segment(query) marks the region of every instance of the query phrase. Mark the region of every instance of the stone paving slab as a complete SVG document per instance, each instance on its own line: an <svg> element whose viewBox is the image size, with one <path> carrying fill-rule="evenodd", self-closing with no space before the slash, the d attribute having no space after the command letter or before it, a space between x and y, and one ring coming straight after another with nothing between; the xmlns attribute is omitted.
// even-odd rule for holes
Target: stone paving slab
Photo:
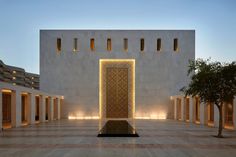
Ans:
<svg viewBox="0 0 236 157"><path fill-rule="evenodd" d="M98 120L61 120L51 122L17 128L9 129L0 132L0 157L12 157L10 156L27 157L29 156L34 157L61 157L59 156L70 157L84 156L93 157L107 157L105 156L114 157L138 156L151 157L179 156L188 157L219 157L236 156L236 130L224 130L223 134L227 138L216 138L212 136L217 134L217 128L213 128L195 124L191 124L170 120L136 120L136 129L140 137L136 138L128 137L106 137L100 138L96 137L99 130L99 124Z"/></svg>

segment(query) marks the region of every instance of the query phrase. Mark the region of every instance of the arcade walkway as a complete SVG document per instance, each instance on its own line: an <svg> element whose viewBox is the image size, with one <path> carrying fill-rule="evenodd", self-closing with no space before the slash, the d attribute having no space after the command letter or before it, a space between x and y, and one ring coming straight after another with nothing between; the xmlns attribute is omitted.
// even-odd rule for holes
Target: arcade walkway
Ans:
<svg viewBox="0 0 236 157"><path fill-rule="evenodd" d="M98 130L98 120L60 120L46 123L42 123L34 125L24 126L17 128L7 129L0 133L0 155L5 157L14 156L51 157L57 157L61 156L70 157L84 156L95 157L112 157L143 156L145 157L156 156L160 157L165 156L172 157L182 156L180 157L193 156L224 157L236 155L236 130L224 130L223 134L227 138L219 139L212 136L217 134L217 128L213 128L194 124L171 120L137 120L136 125L137 131L140 137L126 138L128 137L112 137L101 138L96 137Z"/></svg>

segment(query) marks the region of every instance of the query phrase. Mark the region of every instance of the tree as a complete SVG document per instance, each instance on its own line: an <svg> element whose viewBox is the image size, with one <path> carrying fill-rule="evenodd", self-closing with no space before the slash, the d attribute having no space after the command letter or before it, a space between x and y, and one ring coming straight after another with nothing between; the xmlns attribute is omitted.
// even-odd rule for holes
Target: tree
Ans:
<svg viewBox="0 0 236 157"><path fill-rule="evenodd" d="M190 61L189 65L188 76L191 76L191 80L188 86L183 88L179 90L183 92L184 92L185 96L198 96L200 97L200 101L206 104L207 103L211 103L217 106L219 113L219 124L218 133L217 137L224 137L222 136L223 124L223 104L229 102L231 102L236 94L236 62L228 63L213 62L209 59L205 60L202 59L198 59L194 61Z"/></svg>

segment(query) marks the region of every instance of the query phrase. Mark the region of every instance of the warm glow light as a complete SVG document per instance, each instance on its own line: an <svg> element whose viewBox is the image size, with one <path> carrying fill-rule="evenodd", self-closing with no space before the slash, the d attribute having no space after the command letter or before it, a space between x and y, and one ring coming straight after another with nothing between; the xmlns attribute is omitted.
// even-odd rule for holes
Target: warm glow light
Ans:
<svg viewBox="0 0 236 157"><path fill-rule="evenodd" d="M3 89L2 92L7 93L11 93L12 91L11 90Z"/></svg>
<svg viewBox="0 0 236 157"><path fill-rule="evenodd" d="M133 90L132 88L133 96L133 117L132 118L136 117L135 116L135 60L133 60L132 64L133 62L133 68L132 72L133 78Z"/></svg>
<svg viewBox="0 0 236 157"><path fill-rule="evenodd" d="M64 96L61 96L61 99L64 99Z"/></svg>
<svg viewBox="0 0 236 157"><path fill-rule="evenodd" d="M73 120L88 120L99 119L99 116L69 116L68 119Z"/></svg>
<svg viewBox="0 0 236 157"><path fill-rule="evenodd" d="M90 120L94 119L95 120L99 119L99 116L69 116L68 119L73 120ZM164 115L157 115L153 116L155 115L152 115L148 116L136 116L135 119L142 119L153 120L157 119L155 120L160 119L166 119L166 116Z"/></svg>
<svg viewBox="0 0 236 157"><path fill-rule="evenodd" d="M166 116L146 116L140 117L142 116L136 116L135 119L150 119L148 120L152 119L150 120L159 119L166 119Z"/></svg>
<svg viewBox="0 0 236 157"><path fill-rule="evenodd" d="M25 92L20 93L23 95L27 95L29 93Z"/></svg>
<svg viewBox="0 0 236 157"><path fill-rule="evenodd" d="M167 118L167 114L165 112L161 111L162 112L158 111L160 112L155 112L150 114L144 113L146 114L138 113L138 116L135 117L135 119L166 119Z"/></svg>
<svg viewBox="0 0 236 157"><path fill-rule="evenodd" d="M132 118L136 117L135 116L135 59L100 59L99 62L99 117L102 118L103 118L102 115L102 99L103 101L102 92L103 84L102 86L103 81L102 77L103 67L102 65L105 63L109 62L113 63L111 62L130 62L132 64L131 69L132 73L132 77L133 81L132 79L133 84L132 85L132 106L133 104L132 109Z"/></svg>
<svg viewBox="0 0 236 157"><path fill-rule="evenodd" d="M99 64L99 116L101 120L102 118L102 88L101 90L102 86L102 77L101 79L102 75L101 72L102 74L102 64L100 59Z"/></svg>

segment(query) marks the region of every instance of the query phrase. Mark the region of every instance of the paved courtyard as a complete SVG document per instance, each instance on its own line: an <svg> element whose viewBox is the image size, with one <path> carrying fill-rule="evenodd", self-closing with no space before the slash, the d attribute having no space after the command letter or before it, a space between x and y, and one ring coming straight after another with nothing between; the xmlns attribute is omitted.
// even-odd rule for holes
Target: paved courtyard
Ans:
<svg viewBox="0 0 236 157"><path fill-rule="evenodd" d="M106 137L100 138L96 137L98 130L99 122L96 120L62 120L52 122L18 128L4 130L3 132L0 132L0 157L8 157L12 156L17 157L25 156L30 157L57 157L61 156L68 157L88 157L124 157L139 156L148 157L157 156L174 157L179 156L183 157L192 156L200 157L204 156L211 157L218 157L236 156L236 131L224 130L224 134L226 138L220 139L213 137L217 132L217 128L204 127L200 125L190 124L169 120L137 120L136 125L137 131L140 137Z"/></svg>

